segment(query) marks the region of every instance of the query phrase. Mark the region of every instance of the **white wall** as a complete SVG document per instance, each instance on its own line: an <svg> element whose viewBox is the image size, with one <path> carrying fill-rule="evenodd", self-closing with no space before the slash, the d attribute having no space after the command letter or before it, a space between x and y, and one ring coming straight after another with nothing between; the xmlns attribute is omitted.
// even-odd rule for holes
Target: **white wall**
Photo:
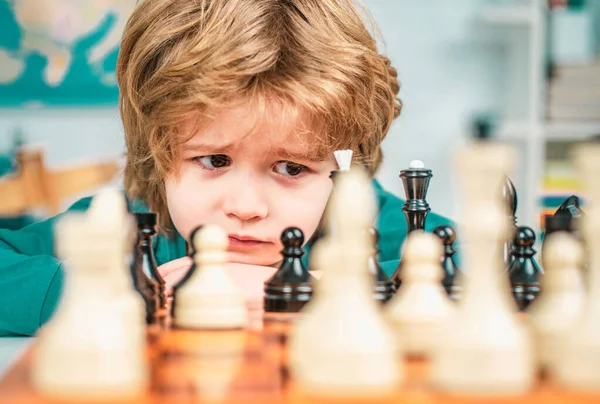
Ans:
<svg viewBox="0 0 600 404"><path fill-rule="evenodd" d="M50 109L26 110L0 109L0 150L10 150L13 132L17 128L21 128L28 144L43 145L45 149L46 162L51 167L58 167L91 160L116 158L124 152L123 131L117 108Z"/></svg>
<svg viewBox="0 0 600 404"><path fill-rule="evenodd" d="M487 28L477 22L477 11L484 2L480 0L428 0L414 1L368 0L367 4L374 14L384 36L386 51L398 71L402 85L400 95L404 103L403 112L392 128L384 144L385 160L379 177L384 186L403 196L403 188L398 177L400 170L407 168L410 160L417 159L423 160L426 166L434 171L428 194L428 201L434 211L457 218L459 190L453 177L452 155L451 151L461 139L471 135L470 119L476 112L500 109L501 100L498 96L503 85L502 68L503 49L492 40Z"/></svg>
<svg viewBox="0 0 600 404"><path fill-rule="evenodd" d="M453 217L458 206L456 188L453 184L450 149L455 145L457 140L469 134L471 113L497 108L501 102L497 96L504 84L501 77L502 48L489 40L474 19L482 0L365 0L380 26L385 42L386 51L398 71L402 86L400 95L404 103L403 113L394 125L384 144L385 160L379 178L385 186L399 195L404 195L398 173L413 159L422 159L434 173L428 196L432 210ZM20 125L31 142L47 144L47 157L49 165L55 167L90 158L103 158L117 155L123 151L122 130L116 107L107 109L69 109L29 111L0 110L0 150L7 149L12 130Z"/></svg>

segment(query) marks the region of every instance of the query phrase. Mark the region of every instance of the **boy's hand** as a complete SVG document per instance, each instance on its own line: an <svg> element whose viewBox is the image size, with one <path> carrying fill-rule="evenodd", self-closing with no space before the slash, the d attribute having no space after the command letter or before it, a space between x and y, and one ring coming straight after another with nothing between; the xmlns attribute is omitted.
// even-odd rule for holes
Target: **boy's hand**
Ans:
<svg viewBox="0 0 600 404"><path fill-rule="evenodd" d="M165 280L167 292L171 294L172 287L178 283L188 271L191 267L193 262L191 258L186 256L169 262L159 266L158 271L162 278Z"/></svg>
<svg viewBox="0 0 600 404"><path fill-rule="evenodd" d="M272 267L261 266L233 263L226 263L225 270L229 276L249 303L258 302L262 302L264 291L264 282L274 274L277 269ZM185 275L192 265L192 259L188 257L184 257L164 264L158 267L158 271L165 281L168 293L170 293L173 286L179 282Z"/></svg>

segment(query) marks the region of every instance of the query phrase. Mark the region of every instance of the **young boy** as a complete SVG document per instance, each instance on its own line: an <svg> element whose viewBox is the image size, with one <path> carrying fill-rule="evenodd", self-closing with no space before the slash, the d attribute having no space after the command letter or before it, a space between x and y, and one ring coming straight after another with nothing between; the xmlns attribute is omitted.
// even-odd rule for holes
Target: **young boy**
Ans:
<svg viewBox="0 0 600 404"><path fill-rule="evenodd" d="M300 227L308 241L319 226L332 186L329 173L336 168L332 151L339 149L353 149L355 163L364 165L373 175L381 163L381 143L401 108L397 75L389 60L377 52L376 45L351 0L143 0L133 13L123 35L117 73L120 90L120 107L128 149L124 186L133 211L156 211L160 216L160 232L155 245L155 254L161 274L171 286L189 269L185 240L195 226L207 223L220 225L230 236L228 272L248 295L260 293L264 279L274 271L281 259L280 233L288 226ZM0 231L0 335L32 334L50 318L59 300L64 272L53 251L53 218L16 231ZM373 182L380 212L378 218L380 258L385 271L391 275L398 263L400 247L406 236L406 223L401 209L403 202ZM449 221L432 213L428 216L428 229ZM74 204L73 210L87 209L89 198Z"/></svg>

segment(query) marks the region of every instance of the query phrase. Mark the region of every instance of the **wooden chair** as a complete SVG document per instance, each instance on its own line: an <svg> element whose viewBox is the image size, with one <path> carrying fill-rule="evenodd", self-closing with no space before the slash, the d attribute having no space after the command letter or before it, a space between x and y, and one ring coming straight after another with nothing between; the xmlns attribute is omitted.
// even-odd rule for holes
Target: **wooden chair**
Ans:
<svg viewBox="0 0 600 404"><path fill-rule="evenodd" d="M0 216L7 217L22 215L33 210L42 209L50 215L60 214L62 203L65 199L95 188L114 180L121 171L121 164L117 161L112 161L86 164L66 169L54 171L49 170L45 164L43 150L22 148L16 152L17 172L0 177Z"/></svg>

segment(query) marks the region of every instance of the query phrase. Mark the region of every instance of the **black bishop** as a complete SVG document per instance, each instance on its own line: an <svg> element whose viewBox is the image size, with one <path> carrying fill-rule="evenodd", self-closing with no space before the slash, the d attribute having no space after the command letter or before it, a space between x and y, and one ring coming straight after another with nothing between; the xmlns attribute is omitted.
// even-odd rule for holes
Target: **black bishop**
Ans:
<svg viewBox="0 0 600 404"><path fill-rule="evenodd" d="M441 239L444 249L444 253L441 259L441 264L444 274L442 284L448 295L452 300L457 300L460 298L461 288L456 281L460 270L454 259L456 252L454 248L454 244L456 241L456 231L449 225L440 225L435 228L432 233Z"/></svg>
<svg viewBox="0 0 600 404"><path fill-rule="evenodd" d="M368 267L374 278L373 291L373 298L383 304L392 298L396 290L394 283L382 269L378 262L379 250L378 246L379 242L379 233L375 227L371 227L369 230L369 234L373 247L368 260Z"/></svg>
<svg viewBox="0 0 600 404"><path fill-rule="evenodd" d="M158 271L154 257L152 247L152 238L156 233L156 214L152 213L136 213L135 215L138 229L131 272L134 287L142 297L145 303L146 311L146 322L150 324L154 323L165 316L166 300L165 283Z"/></svg>

